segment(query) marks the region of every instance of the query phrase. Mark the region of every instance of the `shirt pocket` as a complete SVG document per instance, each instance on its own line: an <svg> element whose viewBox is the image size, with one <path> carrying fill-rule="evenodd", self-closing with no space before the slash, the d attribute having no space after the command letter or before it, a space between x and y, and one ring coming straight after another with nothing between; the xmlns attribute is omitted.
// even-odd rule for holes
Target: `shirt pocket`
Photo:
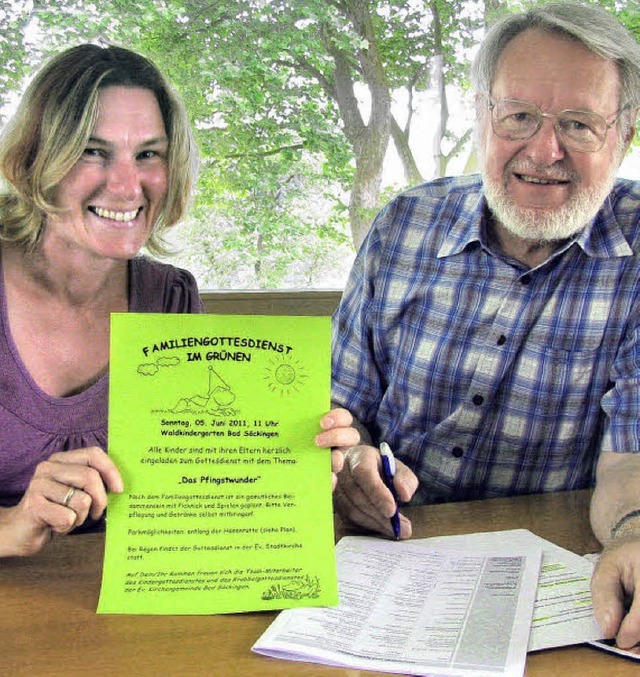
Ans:
<svg viewBox="0 0 640 677"><path fill-rule="evenodd" d="M584 328L577 327L540 332L533 329L524 343L513 372L513 394L516 401L519 397L529 407L535 420L558 437L558 444L563 437L567 442L581 435L581 430L587 429L597 416L600 409L600 400L609 381L612 352L606 348L605 328L594 327Z"/></svg>

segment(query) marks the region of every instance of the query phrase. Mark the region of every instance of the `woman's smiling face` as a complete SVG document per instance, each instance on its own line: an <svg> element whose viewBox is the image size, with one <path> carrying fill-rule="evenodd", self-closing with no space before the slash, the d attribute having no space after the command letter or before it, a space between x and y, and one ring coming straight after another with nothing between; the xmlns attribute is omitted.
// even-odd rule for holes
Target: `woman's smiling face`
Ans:
<svg viewBox="0 0 640 677"><path fill-rule="evenodd" d="M59 214L48 216L45 231L45 240L50 244L55 241L64 246L103 258L128 259L136 255L148 239L164 203L167 189L167 160L168 140L163 119L156 97L150 90L135 87L109 86L99 93L97 122L82 157L57 187L55 204L65 211Z"/></svg>

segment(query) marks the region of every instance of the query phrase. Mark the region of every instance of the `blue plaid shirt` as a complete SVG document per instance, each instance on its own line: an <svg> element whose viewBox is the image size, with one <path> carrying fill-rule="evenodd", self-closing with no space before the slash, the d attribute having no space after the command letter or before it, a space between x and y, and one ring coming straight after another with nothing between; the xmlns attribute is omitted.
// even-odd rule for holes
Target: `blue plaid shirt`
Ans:
<svg viewBox="0 0 640 677"><path fill-rule="evenodd" d="M599 451L639 452L640 439L640 182L619 180L597 216L582 233L532 270L489 246L485 228L487 209L479 176L442 179L408 191L396 198L379 214L359 252L334 321L333 352L333 399L348 409L369 428L376 443L386 439L398 457L415 471L421 481L414 504L583 488L593 484Z"/></svg>

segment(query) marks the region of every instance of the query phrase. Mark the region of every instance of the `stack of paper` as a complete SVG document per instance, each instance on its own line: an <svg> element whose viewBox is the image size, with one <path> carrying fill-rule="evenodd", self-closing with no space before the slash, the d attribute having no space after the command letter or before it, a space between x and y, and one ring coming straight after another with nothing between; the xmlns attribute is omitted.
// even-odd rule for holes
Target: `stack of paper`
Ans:
<svg viewBox="0 0 640 677"><path fill-rule="evenodd" d="M283 611L253 647L254 652L278 658L321 663L343 667L419 675L473 676L522 676L527 651L597 639L601 635L592 614L588 587L593 564L525 530L507 531L396 542L366 537L346 537L336 547L340 603L336 608L300 609Z"/></svg>

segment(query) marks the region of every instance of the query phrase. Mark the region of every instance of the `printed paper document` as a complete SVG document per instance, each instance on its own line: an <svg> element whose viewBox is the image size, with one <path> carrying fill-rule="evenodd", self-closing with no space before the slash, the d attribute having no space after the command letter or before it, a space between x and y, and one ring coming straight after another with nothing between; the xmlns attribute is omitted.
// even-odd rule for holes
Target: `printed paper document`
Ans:
<svg viewBox="0 0 640 677"><path fill-rule="evenodd" d="M417 539L407 542L418 548L497 548L506 546L527 548L533 546L542 547L543 558L541 567L528 647L530 651L586 642L600 638L601 632L593 614L590 591L590 581L594 565L583 557L569 551L524 529L516 529L495 532Z"/></svg>
<svg viewBox="0 0 640 677"><path fill-rule="evenodd" d="M109 453L123 474L125 493L109 497L103 582L98 611L107 613L206 614L336 604L338 600L334 548L330 453L313 445L321 417L330 408L330 321L328 317L266 317L127 313L112 315L109 416Z"/></svg>
<svg viewBox="0 0 640 677"><path fill-rule="evenodd" d="M336 546L338 569L340 605L331 609L300 609L282 612L253 647L256 652L275 657L361 669L419 675L492 676L515 677L523 674L542 549L535 545L514 549L501 544L500 550L462 546L457 549L418 547L419 541L392 542L370 537L345 537Z"/></svg>

